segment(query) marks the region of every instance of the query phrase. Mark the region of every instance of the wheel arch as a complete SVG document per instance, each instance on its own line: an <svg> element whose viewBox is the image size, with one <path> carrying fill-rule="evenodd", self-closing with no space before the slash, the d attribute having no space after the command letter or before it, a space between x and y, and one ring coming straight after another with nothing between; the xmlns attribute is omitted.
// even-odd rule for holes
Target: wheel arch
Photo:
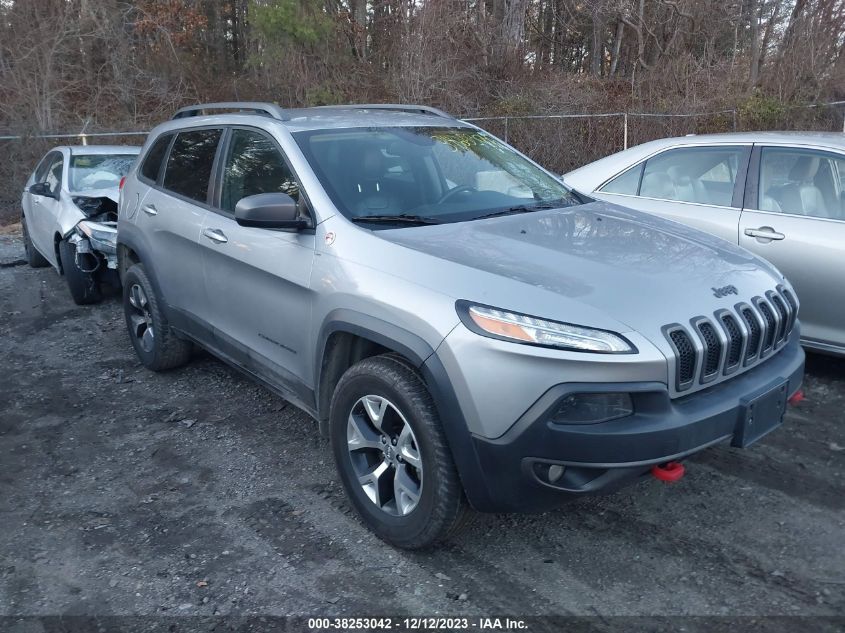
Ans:
<svg viewBox="0 0 845 633"><path fill-rule="evenodd" d="M328 437L329 409L334 389L344 372L355 363L368 357L391 352L402 356L417 370L431 395L441 421L448 445L468 500L475 509L486 510L495 507L485 480L472 438L462 412L459 401L445 368L430 344L420 337L395 325L368 315L348 310L339 310L330 314L320 331L318 342L316 405L320 430L324 437Z"/></svg>
<svg viewBox="0 0 845 633"><path fill-rule="evenodd" d="M167 300L161 293L155 268L152 264L153 259L145 237L135 227L120 222L118 230L117 250L119 278L122 284L126 272L134 264L144 264L146 273L158 297L162 301L166 312Z"/></svg>
<svg viewBox="0 0 845 633"><path fill-rule="evenodd" d="M434 353L434 349L422 338L400 327L367 314L347 309L338 309L329 314L321 327L318 339L315 367L316 402L321 431L326 432L332 394L343 373L354 364L368 357L392 352L401 355L417 369L421 368L426 359Z"/></svg>

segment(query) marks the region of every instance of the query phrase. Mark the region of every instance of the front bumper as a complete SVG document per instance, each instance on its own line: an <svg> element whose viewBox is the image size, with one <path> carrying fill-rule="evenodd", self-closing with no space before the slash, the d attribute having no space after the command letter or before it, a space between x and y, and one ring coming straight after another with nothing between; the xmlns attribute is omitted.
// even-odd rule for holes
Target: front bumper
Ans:
<svg viewBox="0 0 845 633"><path fill-rule="evenodd" d="M472 462L478 469L477 476L464 477L465 481L473 481L476 489L469 488L466 493L477 509L487 511L537 511L557 506L568 496L614 490L648 472L652 465L680 459L718 443L737 439L749 401L783 383L789 396L799 389L803 378L804 356L797 335L793 334L791 341L775 355L752 370L700 392L672 400L665 384L653 382L627 383L570 383L557 385L544 394L503 436L493 440L472 434ZM561 399L570 394L585 391L629 392L633 397L635 413L627 417L598 424L557 424L550 417ZM563 475L553 484L543 477L550 465L563 466Z"/></svg>

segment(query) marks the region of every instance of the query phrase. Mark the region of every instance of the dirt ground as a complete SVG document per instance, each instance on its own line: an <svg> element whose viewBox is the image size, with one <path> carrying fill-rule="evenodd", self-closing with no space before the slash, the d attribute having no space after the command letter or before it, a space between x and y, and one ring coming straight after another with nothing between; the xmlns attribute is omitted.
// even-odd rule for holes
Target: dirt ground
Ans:
<svg viewBox="0 0 845 633"><path fill-rule="evenodd" d="M139 366L125 332L119 300L115 296L94 307L75 307L61 278L52 270L25 267L19 236L0 237L0 615L416 615L461 614L620 616L726 615L835 616L845 612L845 360L809 356L805 402L790 409L784 426L745 452L720 445L688 461L686 478L671 486L649 479L612 496L583 499L545 515L481 516L462 537L433 552L407 553L386 546L363 527L347 505L327 447L306 415L206 354L198 353L190 366L158 375Z"/></svg>

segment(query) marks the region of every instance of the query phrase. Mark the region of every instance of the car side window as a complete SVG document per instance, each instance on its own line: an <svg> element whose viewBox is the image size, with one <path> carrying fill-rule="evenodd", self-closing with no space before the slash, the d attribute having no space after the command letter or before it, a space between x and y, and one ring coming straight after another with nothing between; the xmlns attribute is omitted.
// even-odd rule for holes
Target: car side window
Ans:
<svg viewBox="0 0 845 633"><path fill-rule="evenodd" d="M820 151L786 148L764 147L761 152L759 184L756 209L845 221L845 156Z"/></svg>
<svg viewBox="0 0 845 633"><path fill-rule="evenodd" d="M643 162L626 170L612 179L599 189L601 191L605 193L612 193L630 195L637 195L644 165Z"/></svg>
<svg viewBox="0 0 845 633"><path fill-rule="evenodd" d="M300 200L300 186L280 151L272 140L263 134L253 130L233 129L224 169L222 185L221 206L223 210L233 213L238 201L245 197L258 194L279 192L289 194L298 204Z"/></svg>
<svg viewBox="0 0 845 633"><path fill-rule="evenodd" d="M63 156L58 152L50 163L44 178L44 182L46 182L50 188L52 194L54 195L58 194L62 183L63 161Z"/></svg>
<svg viewBox="0 0 845 633"><path fill-rule="evenodd" d="M667 151L647 160L643 172L639 195L652 198L719 206L731 206L738 168L744 150L741 146L731 147L722 146L718 147L701 147L681 148Z"/></svg>
<svg viewBox="0 0 845 633"><path fill-rule="evenodd" d="M140 174L145 178L153 182L157 182L162 162L173 137L173 134L164 134L158 138L147 153L140 170Z"/></svg>
<svg viewBox="0 0 845 633"><path fill-rule="evenodd" d="M203 203L207 201L209 184L215 156L222 131L218 129L203 129L186 131L178 133L167 161L163 184L165 189Z"/></svg>
<svg viewBox="0 0 845 633"><path fill-rule="evenodd" d="M50 152L43 158L36 168L34 176L34 184L45 182L48 171L53 164L56 158L61 156L61 154L56 152Z"/></svg>

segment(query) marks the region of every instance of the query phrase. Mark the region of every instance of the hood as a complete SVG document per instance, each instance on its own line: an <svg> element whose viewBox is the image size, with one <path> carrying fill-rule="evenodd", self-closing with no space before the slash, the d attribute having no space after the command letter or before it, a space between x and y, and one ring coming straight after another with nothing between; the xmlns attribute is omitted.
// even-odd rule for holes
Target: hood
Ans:
<svg viewBox="0 0 845 633"><path fill-rule="evenodd" d="M88 190L77 192L70 192L71 197L101 198L107 198L117 203L119 202L119 190L117 186L107 188L92 190Z"/></svg>
<svg viewBox="0 0 845 633"><path fill-rule="evenodd" d="M774 268L749 252L710 235L667 220L603 202L594 202L581 206L442 225L378 231L378 236L402 246L519 283L527 292L514 292L513 284L502 284L508 290L498 293L494 279L485 275L469 296L459 297L541 317L579 323L576 304L588 306L655 341L664 325L677 322L686 323L694 316L707 315L775 288L783 280ZM539 313L534 303L538 289L558 297L556 314ZM731 285L737 293L722 294ZM464 283L472 280L461 274ZM456 282L443 279L444 285Z"/></svg>

